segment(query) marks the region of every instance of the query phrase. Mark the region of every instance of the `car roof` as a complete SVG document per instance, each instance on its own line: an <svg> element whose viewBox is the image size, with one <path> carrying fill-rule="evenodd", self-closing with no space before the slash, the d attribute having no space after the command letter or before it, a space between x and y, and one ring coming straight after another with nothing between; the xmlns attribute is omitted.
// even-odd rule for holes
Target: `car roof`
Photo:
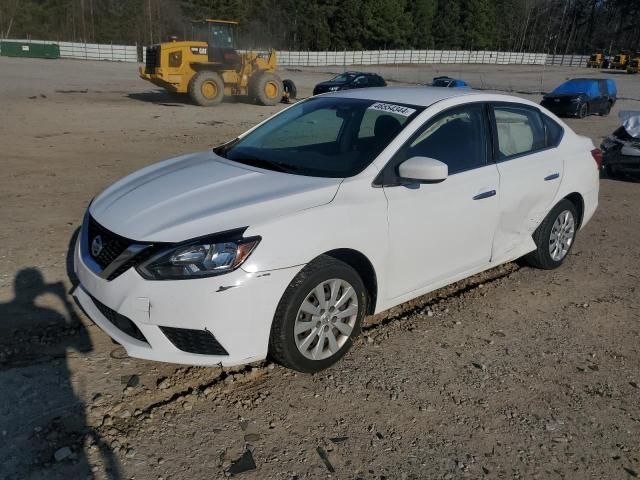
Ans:
<svg viewBox="0 0 640 480"><path fill-rule="evenodd" d="M421 87L391 87L371 88L347 90L326 94L328 96L332 96L344 98L354 98L388 102L393 102L412 105L425 106L429 106L439 101L454 97L470 95L478 95L481 93L471 90L445 89L438 87L419 86ZM514 97L503 96L507 99L513 99Z"/></svg>
<svg viewBox="0 0 640 480"><path fill-rule="evenodd" d="M336 74L339 75L345 75L343 74L350 75L356 75L375 76L379 76L375 73L368 72L352 71L347 71L340 74Z"/></svg>

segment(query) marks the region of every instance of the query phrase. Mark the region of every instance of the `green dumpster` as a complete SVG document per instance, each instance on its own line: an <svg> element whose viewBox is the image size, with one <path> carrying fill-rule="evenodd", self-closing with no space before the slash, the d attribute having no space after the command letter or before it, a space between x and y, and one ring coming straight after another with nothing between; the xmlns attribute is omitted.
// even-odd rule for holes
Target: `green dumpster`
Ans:
<svg viewBox="0 0 640 480"><path fill-rule="evenodd" d="M0 55L4 56L13 57L45 58L54 59L60 57L60 50L58 44L45 44L25 42L7 41L0 41Z"/></svg>

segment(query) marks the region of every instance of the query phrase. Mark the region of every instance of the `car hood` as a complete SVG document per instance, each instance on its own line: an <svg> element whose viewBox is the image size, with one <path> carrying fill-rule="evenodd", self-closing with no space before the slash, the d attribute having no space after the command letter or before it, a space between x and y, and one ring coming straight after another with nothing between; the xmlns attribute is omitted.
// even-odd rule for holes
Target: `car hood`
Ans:
<svg viewBox="0 0 640 480"><path fill-rule="evenodd" d="M318 86L327 87L339 86L340 87L346 85L346 82L326 81L325 81L317 84L316 87Z"/></svg>
<svg viewBox="0 0 640 480"><path fill-rule="evenodd" d="M94 220L114 233L133 240L151 242L178 242L206 235L265 222L277 217L329 203L334 197L341 182L340 178L321 178L296 175L260 169L233 162L218 156L211 151L207 151L175 158L149 166L118 181L93 200L89 211Z"/></svg>

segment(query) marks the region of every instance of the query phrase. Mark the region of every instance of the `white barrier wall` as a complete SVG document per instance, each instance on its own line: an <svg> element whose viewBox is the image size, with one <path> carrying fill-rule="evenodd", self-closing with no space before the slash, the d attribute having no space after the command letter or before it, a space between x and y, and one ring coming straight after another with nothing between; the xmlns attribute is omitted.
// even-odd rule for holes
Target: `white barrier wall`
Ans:
<svg viewBox="0 0 640 480"><path fill-rule="evenodd" d="M585 66L589 57L581 55L552 55L540 53L446 50L371 50L367 51L322 51L318 52L308 51L278 51L278 65L283 66L306 66L373 65L394 64L511 64L534 65L560 65L578 67ZM59 45L61 58L119 61L124 62L138 62L138 46L29 40L30 43L50 44L55 42ZM146 47L142 49L143 55L142 62L146 62ZM7 39L7 41L25 41Z"/></svg>
<svg viewBox="0 0 640 480"><path fill-rule="evenodd" d="M284 66L319 66L342 65L369 65L392 64L470 64L536 64L541 65L546 64L548 55L544 54L490 51L428 50L379 50L381 51L301 52L278 51L278 64Z"/></svg>
<svg viewBox="0 0 640 480"><path fill-rule="evenodd" d="M137 46L105 44L98 44L71 42L41 41L42 40L28 40L28 43L37 44L58 44L61 58L68 58L90 60L102 60L126 62L138 62ZM11 39L2 39L8 42L20 42L25 43L25 40Z"/></svg>

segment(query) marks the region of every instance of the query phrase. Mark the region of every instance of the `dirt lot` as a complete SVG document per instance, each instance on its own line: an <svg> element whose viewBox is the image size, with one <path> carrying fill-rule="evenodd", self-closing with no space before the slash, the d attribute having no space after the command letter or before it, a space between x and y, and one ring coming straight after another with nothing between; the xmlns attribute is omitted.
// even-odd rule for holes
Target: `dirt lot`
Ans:
<svg viewBox="0 0 640 480"><path fill-rule="evenodd" d="M41 61L0 58L0 324L0 479L116 478L120 479L219 478L256 465L256 469L236 474L246 479L565 478L623 479L640 477L640 208L640 184L622 180L602 180L600 210L580 235L571 256L563 268L550 273L510 264L373 319L350 354L336 367L315 376L297 374L270 363L226 372L214 369L178 367L130 359L79 311L68 294L73 282L68 273L68 247L90 199L114 180L145 165L176 154L204 149L230 138L282 107L268 108L230 102L209 110L182 103L136 79L134 65L72 61ZM476 87L515 91L534 99L569 76L616 75L621 99L610 117L568 121L578 131L597 142L615 128L619 109L640 109L640 78L582 69L467 65L443 67L381 67L376 69L391 80L424 83L437 74L460 75ZM303 97L334 68L281 72L296 81Z"/></svg>

